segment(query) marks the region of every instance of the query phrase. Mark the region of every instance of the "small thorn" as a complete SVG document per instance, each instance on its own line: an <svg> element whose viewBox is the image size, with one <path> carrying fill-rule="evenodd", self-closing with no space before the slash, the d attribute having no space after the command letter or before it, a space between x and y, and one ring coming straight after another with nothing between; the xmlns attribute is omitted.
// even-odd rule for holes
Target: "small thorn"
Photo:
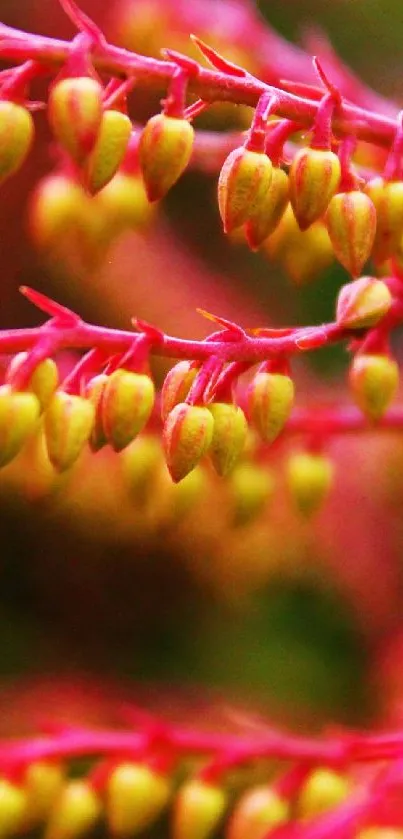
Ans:
<svg viewBox="0 0 403 839"><path fill-rule="evenodd" d="M70 325L75 325L80 322L79 316L68 308L63 306L40 292L27 286L20 286L20 293L34 305L39 309L51 317Z"/></svg>
<svg viewBox="0 0 403 839"><path fill-rule="evenodd" d="M211 47L195 35L191 34L190 37L193 43L197 46L204 56L214 68L220 71L233 76L244 77L249 75L245 69L227 60Z"/></svg>

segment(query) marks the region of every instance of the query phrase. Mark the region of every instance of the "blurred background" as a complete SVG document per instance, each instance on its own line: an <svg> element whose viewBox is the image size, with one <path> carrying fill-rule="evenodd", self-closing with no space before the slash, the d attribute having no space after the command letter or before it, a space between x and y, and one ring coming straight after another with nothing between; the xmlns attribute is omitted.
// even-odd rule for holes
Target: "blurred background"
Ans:
<svg viewBox="0 0 403 839"><path fill-rule="evenodd" d="M335 440L330 450L336 464L336 487L326 507L311 522L301 521L286 498L281 475L282 450L273 452L273 474L278 482L271 505L253 522L235 526L226 489L218 482L187 489L158 487L145 505L125 490L122 464L108 451L86 455L68 475L55 478L37 441L0 475L1 582L0 587L0 695L6 730L12 710L14 729L33 719L31 710L51 700L55 716L92 716L100 707L110 715L109 695L115 684L149 706L191 708L201 702L245 704L300 729L331 722L400 724L401 720L400 649L402 645L403 445L399 437L368 434L364 438ZM138 216L112 236L102 224L102 209L94 202L82 230L67 223L45 247L35 240L30 214L38 185L58 163L43 112L36 116L36 145L22 171L3 186L0 206L1 328L41 323L41 317L17 292L22 283L45 292L92 322L128 329L130 312L182 337L203 337L210 329L196 311L197 305L247 326L311 324L332 319L337 289L348 279L343 269L333 264L326 241L314 245L305 239L251 253L241 241L229 241L222 233L216 201L218 167L226 155L224 132L244 132L252 116L248 108L215 106L195 124L206 133L197 160L159 208L149 207L140 196ZM187 34L193 31L228 57L270 82L286 79L316 84L309 56L316 53L348 99L393 115L401 103L403 18L398 0L263 0L258 4L236 0L83 0L81 7L101 25L112 42L155 56L164 45L195 56ZM344 350L339 348L310 354L294 365L300 404L348 399L344 381L348 360ZM72 27L55 0L0 0L0 18L8 25L56 37L72 37ZM138 88L130 99L130 115L140 124L159 109L160 96ZM161 383L167 365L155 364L155 377ZM47 98L43 81L34 92L37 99ZM32 704L20 688L32 684ZM67 353L59 361L68 368L74 357ZM396 335L395 350L401 356L401 337ZM361 148L363 161L375 151ZM208 143L219 152L207 154Z"/></svg>

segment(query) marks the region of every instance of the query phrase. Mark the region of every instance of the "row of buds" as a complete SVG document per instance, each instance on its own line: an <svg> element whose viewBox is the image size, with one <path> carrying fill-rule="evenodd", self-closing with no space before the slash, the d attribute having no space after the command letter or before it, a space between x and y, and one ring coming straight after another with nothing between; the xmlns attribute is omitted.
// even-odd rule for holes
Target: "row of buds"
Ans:
<svg viewBox="0 0 403 839"><path fill-rule="evenodd" d="M178 787L168 774L145 764L127 761L96 766L88 778L67 779L63 768L58 763L36 762L27 768L19 784L5 779L0 780L0 833L5 839L44 824L44 839L80 839L90 833L104 820L111 833L118 839L125 839L142 834L157 822L171 802L172 806L170 835L175 839L208 839L224 824L226 839L262 839L278 826L286 824L292 818L301 824L333 810L345 801L352 790L352 781L345 775L323 767L312 771L307 779L300 784L289 800L277 791L276 785L266 783L251 787L242 792L233 805L226 785L220 781L208 781L200 777L186 780Z"/></svg>

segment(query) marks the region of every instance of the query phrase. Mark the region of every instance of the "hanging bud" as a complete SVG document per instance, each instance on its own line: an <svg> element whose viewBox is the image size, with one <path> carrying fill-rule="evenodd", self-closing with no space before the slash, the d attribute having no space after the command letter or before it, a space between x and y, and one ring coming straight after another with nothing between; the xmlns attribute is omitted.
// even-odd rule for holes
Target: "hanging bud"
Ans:
<svg viewBox="0 0 403 839"><path fill-rule="evenodd" d="M34 393L14 391L9 385L2 385L0 389L0 467L8 464L15 458L35 429L40 412L40 404Z"/></svg>
<svg viewBox="0 0 403 839"><path fill-rule="evenodd" d="M163 447L168 468L172 479L175 483L180 481L193 470L200 460L210 447L213 435L214 422L212 414L207 407L178 403L168 415L163 430Z"/></svg>
<svg viewBox="0 0 403 839"><path fill-rule="evenodd" d="M129 117L120 111L108 109L103 112L98 138L85 166L86 185L91 193L96 193L110 181L117 171L125 155L132 129L132 125Z"/></svg>
<svg viewBox="0 0 403 839"><path fill-rule="evenodd" d="M201 501L208 495L209 487L209 477L205 468L199 464L183 479L178 483L170 484L170 489L169 520L173 523L183 520L197 504Z"/></svg>
<svg viewBox="0 0 403 839"><path fill-rule="evenodd" d="M403 232L403 181L386 182L382 177L376 177L367 183L365 191L374 204L376 212L376 231L372 254L373 258L380 264L395 254L399 247Z"/></svg>
<svg viewBox="0 0 403 839"><path fill-rule="evenodd" d="M290 455L287 465L287 482L290 493L298 511L304 515L309 516L318 510L322 505L332 487L334 470L332 462L328 458L321 454L305 452Z"/></svg>
<svg viewBox="0 0 403 839"><path fill-rule="evenodd" d="M180 361L170 369L166 376L162 387L160 400L161 404L161 416L164 423L169 414L175 406L185 400L189 392L198 371L197 365L190 361Z"/></svg>
<svg viewBox="0 0 403 839"><path fill-rule="evenodd" d="M289 173L290 198L294 213L301 230L305 230L315 221L321 218L328 206L339 185L341 173L340 161L337 155L330 150L307 148L303 148L297 152L292 162Z"/></svg>
<svg viewBox="0 0 403 839"><path fill-rule="evenodd" d="M245 416L241 408L233 404L227 403L213 403L208 406L214 420L213 434L209 454L216 472L221 476L226 476L232 471L245 446L248 427Z"/></svg>
<svg viewBox="0 0 403 839"><path fill-rule="evenodd" d="M65 782L65 772L63 767L59 763L47 761L35 761L27 766L24 781L24 787L26 795L26 806L24 824L24 829L27 830L48 818L50 812L61 793Z"/></svg>
<svg viewBox="0 0 403 839"><path fill-rule="evenodd" d="M257 519L273 496L275 485L273 475L268 468L252 463L245 462L237 465L228 480L228 486L231 502L233 523L237 526L245 525Z"/></svg>
<svg viewBox="0 0 403 839"><path fill-rule="evenodd" d="M262 839L269 835L270 830L284 823L289 817L289 807L286 801L279 797L276 792L266 785L262 785L248 790L243 794L237 803L231 818L227 832L227 839Z"/></svg>
<svg viewBox="0 0 403 839"><path fill-rule="evenodd" d="M47 176L40 181L33 193L29 209L29 222L30 232L35 245L47 252L59 246L68 233L93 242L95 230L92 215L91 199L77 182L65 174Z"/></svg>
<svg viewBox="0 0 403 839"><path fill-rule="evenodd" d="M28 154L32 144L34 136L34 123L30 112L24 107L10 101L0 101L0 184L10 176L20 169Z"/></svg>
<svg viewBox="0 0 403 839"><path fill-rule="evenodd" d="M272 443L281 432L291 412L294 402L294 383L288 375L273 373L264 370L256 373L248 389L248 408L250 418L254 426L264 441Z"/></svg>
<svg viewBox="0 0 403 839"><path fill-rule="evenodd" d="M103 90L101 84L93 78L83 76L66 78L56 82L50 90L48 102L48 118L53 134L61 145L79 165L83 163L94 148L100 130L102 117L102 100Z"/></svg>
<svg viewBox="0 0 403 839"><path fill-rule="evenodd" d="M167 116L163 114L158 114L148 120L144 128L140 139L139 150L140 163L149 200L154 201L162 199L184 172L189 162L193 147L194 131L191 125L187 120Z"/></svg>
<svg viewBox="0 0 403 839"><path fill-rule="evenodd" d="M112 772L109 778L106 794L107 798L106 813L108 824L112 834L117 839L125 839L138 834L153 824L168 804L171 792L171 785L168 778L146 766L133 763L125 763L116 767Z"/></svg>
<svg viewBox="0 0 403 839"><path fill-rule="evenodd" d="M347 797L351 789L351 785L349 781L345 776L328 769L317 769L310 776L304 785L300 793L297 803L297 817L307 819L317 816L341 804Z"/></svg>
<svg viewBox="0 0 403 839"><path fill-rule="evenodd" d="M246 223L246 237L249 245L252 250L257 250L271 233L276 229L287 207L289 195L289 182L287 173L278 167L273 167L271 183L267 190L261 203L257 208L256 212L250 216Z"/></svg>
<svg viewBox="0 0 403 839"><path fill-rule="evenodd" d="M277 227L264 243L265 250L270 258L280 262L287 274L296 285L300 286L310 282L323 273L332 263L334 259L333 250L325 224L321 221L315 221L306 231L301 231L295 217L290 203L286 209Z"/></svg>
<svg viewBox="0 0 403 839"><path fill-rule="evenodd" d="M150 376L133 372L123 369L117 369L109 377L103 391L101 408L102 414L102 421L105 435L115 451L119 452L127 446L145 426L152 412L155 396L154 384Z"/></svg>
<svg viewBox="0 0 403 839"><path fill-rule="evenodd" d="M45 839L79 839L89 833L94 828L102 813L102 805L100 799L90 785L84 780L70 780L63 788L51 811L44 834Z"/></svg>
<svg viewBox="0 0 403 839"><path fill-rule="evenodd" d="M339 261L354 278L359 276L372 251L376 230L376 211L373 203L369 197L360 191L356 190L350 192L336 194L330 201L325 218L327 228L335 255Z"/></svg>
<svg viewBox="0 0 403 839"><path fill-rule="evenodd" d="M149 497L154 487L155 481L163 463L163 456L160 441L156 435L146 434L142 434L127 447L122 453L121 460L125 484L131 497L139 503L144 503Z"/></svg>
<svg viewBox="0 0 403 839"><path fill-rule="evenodd" d="M90 438L89 439L89 444L93 452L97 452L108 443L108 440L104 428L102 410L103 398L105 387L109 380L109 376L105 374L100 374L91 378L88 382L85 391L85 395L94 408L94 420Z"/></svg>
<svg viewBox="0 0 403 839"><path fill-rule="evenodd" d="M395 396L399 385L399 368L397 362L385 354L360 353L356 355L350 368L349 379L350 386L354 400L367 418L374 421L379 420L388 408Z"/></svg>
<svg viewBox="0 0 403 839"><path fill-rule="evenodd" d="M46 407L58 385L59 375L57 366L53 359L47 358L38 363L31 376L28 385L28 389L33 392L39 401L42 412ZM16 373L28 356L28 352L21 352L14 356L11 360L6 373L6 382L11 383Z"/></svg>
<svg viewBox="0 0 403 839"><path fill-rule="evenodd" d="M14 834L21 832L24 824L24 819L26 804L26 795L24 789L19 787L5 779L0 779L0 839L6 839Z"/></svg>
<svg viewBox="0 0 403 839"><path fill-rule="evenodd" d="M111 237L115 236L126 229L141 229L149 224L155 213L156 207L149 201L141 174L129 174L119 171L99 193L95 196L94 201L105 219L105 227Z"/></svg>
<svg viewBox="0 0 403 839"><path fill-rule="evenodd" d="M227 795L221 787L207 783L202 780L193 779L182 785L175 798L172 834L173 839L208 839L217 828L227 807Z"/></svg>
<svg viewBox="0 0 403 839"><path fill-rule="evenodd" d="M57 391L52 398L44 414L44 428L46 444L49 459L57 471L62 472L70 468L78 458L89 439L93 428L95 412L93 404L88 400L76 395L69 394L63 391Z"/></svg>
<svg viewBox="0 0 403 839"><path fill-rule="evenodd" d="M369 277L363 277L342 287L338 296L336 314L336 320L339 325L345 328L352 329L370 328L376 325L388 312L392 303L392 297L388 287L383 281Z"/></svg>
<svg viewBox="0 0 403 839"><path fill-rule="evenodd" d="M253 215L259 213L263 205L265 195L271 183L272 177L272 164L270 159L266 154L249 150L243 146L232 151L225 161L220 173L218 184L218 201L220 214L223 222L225 232L230 233L245 222Z"/></svg>

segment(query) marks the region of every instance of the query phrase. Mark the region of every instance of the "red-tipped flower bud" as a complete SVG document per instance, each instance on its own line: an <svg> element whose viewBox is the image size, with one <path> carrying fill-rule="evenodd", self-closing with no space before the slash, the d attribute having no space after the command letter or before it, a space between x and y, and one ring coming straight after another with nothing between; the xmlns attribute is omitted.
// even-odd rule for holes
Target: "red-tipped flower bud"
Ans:
<svg viewBox="0 0 403 839"><path fill-rule="evenodd" d="M384 354L376 354L362 353L355 357L350 368L349 381L351 390L354 400L368 419L375 421L380 419L388 408L396 394L399 383L399 367L395 360Z"/></svg>
<svg viewBox="0 0 403 839"><path fill-rule="evenodd" d="M163 198L184 172L189 162L193 147L194 131L191 125L187 120L159 114L151 118L144 127L139 144L139 157L149 201L155 201Z"/></svg>
<svg viewBox="0 0 403 839"><path fill-rule="evenodd" d="M130 443L145 426L152 412L155 396L154 384L150 376L121 369L117 369L108 377L108 381L103 389L101 409L103 426L106 437L116 451L121 451Z"/></svg>
<svg viewBox="0 0 403 839"><path fill-rule="evenodd" d="M213 435L214 422L212 414L208 408L203 406L180 403L174 407L167 417L163 431L163 444L167 465L173 481L178 483L193 470L210 447Z"/></svg>
<svg viewBox="0 0 403 839"><path fill-rule="evenodd" d="M40 413L40 404L34 393L14 391L9 385L2 385L0 389L0 466L5 466L14 459L34 430Z"/></svg>
<svg viewBox="0 0 403 839"><path fill-rule="evenodd" d="M112 833L118 839L125 839L141 832L152 824L160 815L168 803L171 792L171 785L169 779L163 775L146 766L133 763L122 763L113 770L109 778L106 794L107 798L106 811L108 823Z"/></svg>
<svg viewBox="0 0 403 839"><path fill-rule="evenodd" d="M10 101L0 101L0 183L4 181L21 167L31 147L34 136L34 125L32 117L29 111L24 107Z"/></svg>
<svg viewBox="0 0 403 839"><path fill-rule="evenodd" d="M228 827L227 839L264 839L269 833L271 829L285 822L289 816L289 806L286 801L279 797L277 793L268 786L262 785L246 791L237 802Z"/></svg>
<svg viewBox="0 0 403 839"><path fill-rule="evenodd" d="M369 277L363 277L342 287L339 293L337 302L336 319L338 324L346 328L357 329L374 327L388 311L392 303L392 297L388 287L382 280Z"/></svg>
<svg viewBox="0 0 403 839"><path fill-rule="evenodd" d="M215 469L220 476L226 476L232 471L245 446L248 427L245 416L241 408L233 404L227 403L213 403L208 406L214 420L214 429L209 454Z"/></svg>
<svg viewBox="0 0 403 839"><path fill-rule="evenodd" d="M86 162L85 171L87 187L91 193L97 192L101 189L110 181L117 171L125 155L132 129L132 125L128 116L117 110L108 109L103 113L98 136L94 147Z"/></svg>
<svg viewBox="0 0 403 839"><path fill-rule="evenodd" d="M246 237L249 245L253 250L257 250L265 240L277 227L287 207L289 194L289 183L287 173L278 167L273 167L271 183L266 192L262 201L256 210L256 212L251 215L246 223Z"/></svg>
<svg viewBox="0 0 403 839"><path fill-rule="evenodd" d="M201 780L194 779L187 782L180 788L175 798L172 835L173 839L208 839L216 829L227 807L227 795L221 787L207 783Z"/></svg>
<svg viewBox="0 0 403 839"><path fill-rule="evenodd" d="M322 454L302 452L290 455L287 465L287 481L289 490L296 507L302 515L309 516L320 509L332 486L334 470L332 462Z"/></svg>
<svg viewBox="0 0 403 839"><path fill-rule="evenodd" d="M394 254L398 250L403 233L403 181L386 182L382 177L376 177L367 183L365 191L375 206L377 220L375 237L372 255L378 262L383 262Z"/></svg>
<svg viewBox="0 0 403 839"><path fill-rule="evenodd" d="M356 190L350 192L337 194L333 196L327 209L325 219L329 235L336 257L340 262L353 277L359 276L372 251L376 230L376 211L373 203L369 197L360 191Z"/></svg>
<svg viewBox="0 0 403 839"><path fill-rule="evenodd" d="M60 144L78 164L82 164L94 148L100 130L102 117L102 100L103 90L101 84L95 79L85 76L66 78L56 82L50 90L48 105L48 118L53 133Z"/></svg>
<svg viewBox="0 0 403 839"><path fill-rule="evenodd" d="M329 150L305 148L297 152L292 162L289 173L290 198L294 213L301 230L306 229L323 215L327 208L330 200L335 193L339 185L341 173L340 161L337 155Z"/></svg>
<svg viewBox="0 0 403 839"><path fill-rule="evenodd" d="M84 780L72 780L65 785L52 810L44 833L45 839L80 839L94 828L102 813L102 803L92 787Z"/></svg>
<svg viewBox="0 0 403 839"><path fill-rule="evenodd" d="M161 417L164 422L168 415L176 405L184 401L188 394L198 371L198 367L190 361L184 361L179 362L170 369L165 378L161 391Z"/></svg>
<svg viewBox="0 0 403 839"><path fill-rule="evenodd" d="M274 441L282 430L291 412L294 402L294 383L288 375L261 371L255 375L248 389L248 407L250 419L264 441L270 443Z"/></svg>
<svg viewBox="0 0 403 839"><path fill-rule="evenodd" d="M268 156L263 153L252 151L244 147L240 147L231 152L224 163L220 173L218 184L218 204L225 232L229 233L261 210L267 190L270 186L272 177L272 163Z"/></svg>
<svg viewBox="0 0 403 839"><path fill-rule="evenodd" d="M68 469L78 458L89 439L92 431L95 413L93 404L84 398L61 391L57 391L52 398L44 414L44 428L47 450L49 459L57 471L62 472Z"/></svg>

